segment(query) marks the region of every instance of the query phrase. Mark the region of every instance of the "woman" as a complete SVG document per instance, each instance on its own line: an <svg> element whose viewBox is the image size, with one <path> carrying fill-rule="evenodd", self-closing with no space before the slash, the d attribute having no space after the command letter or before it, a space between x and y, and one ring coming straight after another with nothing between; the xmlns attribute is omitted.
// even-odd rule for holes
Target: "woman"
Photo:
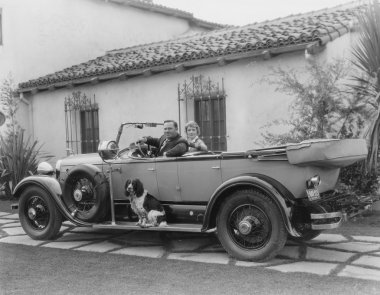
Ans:
<svg viewBox="0 0 380 295"><path fill-rule="evenodd" d="M189 121L185 126L185 129L189 146L189 152L200 151L207 151L207 147L205 143L198 137L200 133L200 129L197 123L193 121Z"/></svg>

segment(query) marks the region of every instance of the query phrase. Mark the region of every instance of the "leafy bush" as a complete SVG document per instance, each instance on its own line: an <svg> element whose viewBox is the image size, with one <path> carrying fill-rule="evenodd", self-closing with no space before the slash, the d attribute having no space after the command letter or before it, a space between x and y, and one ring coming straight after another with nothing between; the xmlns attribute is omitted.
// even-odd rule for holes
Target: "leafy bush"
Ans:
<svg viewBox="0 0 380 295"><path fill-rule="evenodd" d="M276 120L263 127L267 130L262 134L265 145L271 146L281 144L292 143L315 138L357 138L362 134L365 127L365 123L371 115L371 111L360 91L350 91L344 83L348 77L349 71L346 63L340 59L329 63L322 64L310 59L303 72L297 72L293 70L277 68L273 71L274 79L267 81L278 86L276 90L295 97L290 110L291 120ZM379 185L376 171L367 172L365 162L361 162L341 169L338 186L341 191L359 194L372 194L378 189ZM289 126L289 131L281 134L270 132L268 128L281 125Z"/></svg>
<svg viewBox="0 0 380 295"><path fill-rule="evenodd" d="M348 192L363 195L361 194L368 195L376 193L379 188L379 185L377 173L371 171L369 172L366 168L365 161L361 161L347 167L342 168L340 173L339 180L338 189L344 192Z"/></svg>
<svg viewBox="0 0 380 295"><path fill-rule="evenodd" d="M4 112L6 117L6 121L5 128L8 135L11 133L15 134L19 126L16 117L17 111L18 113L20 99L16 94L15 87L13 79L10 74L6 79L3 80L0 86L0 107Z"/></svg>
<svg viewBox="0 0 380 295"><path fill-rule="evenodd" d="M348 65L344 60L338 59L328 63L321 63L311 58L302 71L296 71L292 69L275 68L272 72L271 77L265 78L266 82L276 85L276 91L295 97L290 107L290 120L275 120L262 127L264 131L262 135L264 139L263 144L272 146L273 145L298 142L309 139L320 138L342 138L355 137L359 136L363 129L365 121L369 116L367 107L358 93L350 91L344 84L348 77L349 71ZM289 131L280 134L269 130L277 126L284 126L288 127Z"/></svg>
<svg viewBox="0 0 380 295"><path fill-rule="evenodd" d="M42 144L40 146L37 140L32 141L30 138L25 139L23 130L19 127L15 134L11 134L6 137L0 135L0 153L1 157L0 166L0 185L9 197L13 188L13 187L25 177L36 173L39 160L47 160L53 157L41 151Z"/></svg>
<svg viewBox="0 0 380 295"><path fill-rule="evenodd" d="M0 135L0 192L4 192L9 198L15 185L23 179L23 178L36 172L38 163L41 160L47 160L53 157L41 151L42 144L41 146L37 140L32 140L24 137L24 130L21 128L16 119L17 112L19 108L19 99L16 92L12 76L10 74L7 79L3 80L0 86L0 106L5 113L7 121L6 127L6 131Z"/></svg>

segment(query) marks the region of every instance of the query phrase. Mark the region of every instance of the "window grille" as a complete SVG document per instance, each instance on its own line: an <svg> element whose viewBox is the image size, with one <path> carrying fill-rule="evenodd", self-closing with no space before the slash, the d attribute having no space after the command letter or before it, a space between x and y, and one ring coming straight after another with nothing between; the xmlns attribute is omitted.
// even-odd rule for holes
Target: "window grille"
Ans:
<svg viewBox="0 0 380 295"><path fill-rule="evenodd" d="M179 114L181 114L181 102L185 107L185 119L187 123L190 120L195 120L200 127L201 134L200 137L208 147L209 150L218 151L223 151L227 150L226 130L226 109L225 105L226 95L224 89L224 82L222 78L222 84L212 82L210 78L206 79L201 75L197 76L192 76L190 80L178 85L178 92Z"/></svg>
<svg viewBox="0 0 380 295"><path fill-rule="evenodd" d="M99 142L99 129L98 106L95 100L95 95L92 100L86 96L87 95L78 91L77 92L73 92L71 96L65 98L65 114L66 136L66 149L68 154L73 153L89 153L96 152Z"/></svg>

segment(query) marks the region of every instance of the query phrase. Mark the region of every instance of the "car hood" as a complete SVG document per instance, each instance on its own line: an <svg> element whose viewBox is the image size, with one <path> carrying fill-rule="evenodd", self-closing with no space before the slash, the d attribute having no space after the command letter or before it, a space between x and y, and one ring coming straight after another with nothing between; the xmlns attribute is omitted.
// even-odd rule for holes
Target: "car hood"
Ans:
<svg viewBox="0 0 380 295"><path fill-rule="evenodd" d="M99 165L103 163L103 162L99 154L95 153L90 153L92 154L83 154L73 155L62 159L61 165L66 166L70 166L82 164L88 164Z"/></svg>

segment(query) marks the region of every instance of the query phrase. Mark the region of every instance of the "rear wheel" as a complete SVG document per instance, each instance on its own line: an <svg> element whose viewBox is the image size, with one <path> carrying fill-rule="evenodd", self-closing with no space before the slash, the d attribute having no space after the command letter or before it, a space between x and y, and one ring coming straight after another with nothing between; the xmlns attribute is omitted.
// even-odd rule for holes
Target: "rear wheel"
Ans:
<svg viewBox="0 0 380 295"><path fill-rule="evenodd" d="M36 186L25 188L20 197L19 204L19 216L21 224L25 232L32 238L38 240L48 240L56 238L59 232L62 222L62 216L52 199L46 191L41 188Z"/></svg>
<svg viewBox="0 0 380 295"><path fill-rule="evenodd" d="M217 217L217 224L218 238L228 253L238 259L256 261L262 261L272 259L283 247L287 238L287 233L278 207L269 197L257 190L250 189L248 190L241 190L234 193L224 201Z"/></svg>

